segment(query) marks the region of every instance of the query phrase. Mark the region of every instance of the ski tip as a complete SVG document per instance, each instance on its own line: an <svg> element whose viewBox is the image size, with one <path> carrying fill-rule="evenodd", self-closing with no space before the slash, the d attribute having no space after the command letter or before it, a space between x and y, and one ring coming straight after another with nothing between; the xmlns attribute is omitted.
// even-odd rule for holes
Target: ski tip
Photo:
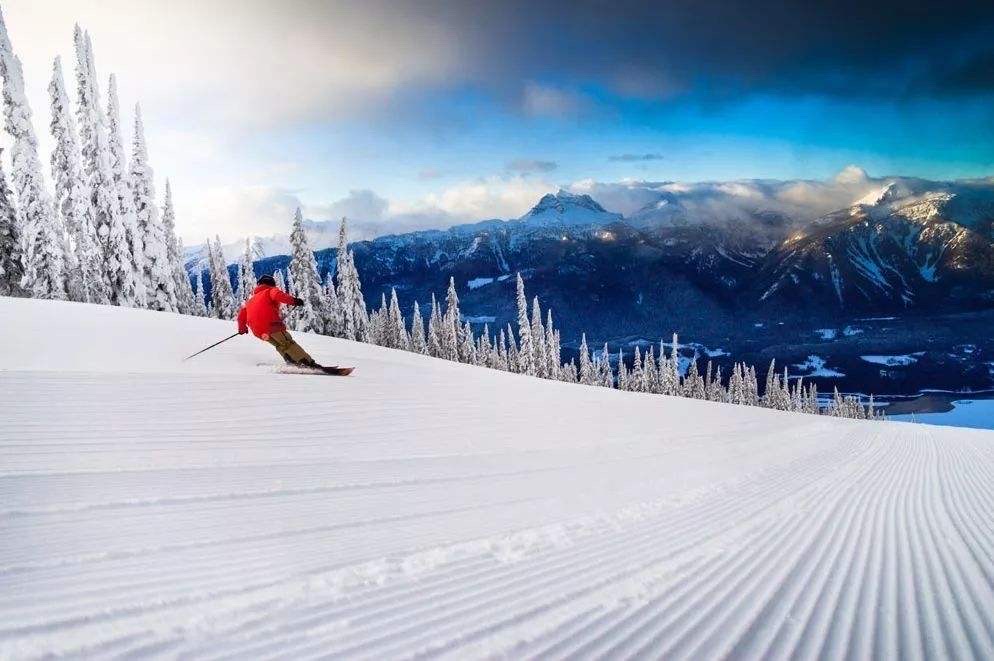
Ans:
<svg viewBox="0 0 994 661"><path fill-rule="evenodd" d="M353 371L355 367L326 367L321 370L326 374L338 376L346 376L350 375Z"/></svg>

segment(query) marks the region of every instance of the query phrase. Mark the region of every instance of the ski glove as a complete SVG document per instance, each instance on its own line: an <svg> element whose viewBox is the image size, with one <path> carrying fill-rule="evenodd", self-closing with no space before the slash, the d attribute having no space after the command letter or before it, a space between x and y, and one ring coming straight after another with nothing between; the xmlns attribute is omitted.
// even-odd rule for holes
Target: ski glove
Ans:
<svg viewBox="0 0 994 661"><path fill-rule="evenodd" d="M294 306L302 306L304 305L304 301L300 298L295 297L294 300Z"/></svg>

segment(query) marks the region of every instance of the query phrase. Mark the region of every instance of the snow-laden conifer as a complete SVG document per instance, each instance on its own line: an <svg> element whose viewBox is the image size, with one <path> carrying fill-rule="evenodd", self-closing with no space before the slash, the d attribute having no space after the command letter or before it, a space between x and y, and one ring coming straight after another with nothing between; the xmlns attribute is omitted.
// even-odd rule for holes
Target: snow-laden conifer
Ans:
<svg viewBox="0 0 994 661"><path fill-rule="evenodd" d="M389 313L390 336L394 347L399 349L406 350L410 349L410 339L407 333L405 322L400 310L398 298L395 289L391 287L391 296L389 308Z"/></svg>
<svg viewBox="0 0 994 661"><path fill-rule="evenodd" d="M508 359L507 340L503 328L501 328L497 339L496 348L493 355L493 367L506 371L510 370Z"/></svg>
<svg viewBox="0 0 994 661"><path fill-rule="evenodd" d="M323 287L324 299L325 330L326 334L340 337L342 333L342 308L334 282L332 274L329 272L326 276Z"/></svg>
<svg viewBox="0 0 994 661"><path fill-rule="evenodd" d="M459 306L459 300L456 290L454 278L451 276L446 294L446 308L443 317L442 332L440 338L444 355L449 360L466 362L460 352L462 341L461 312Z"/></svg>
<svg viewBox="0 0 994 661"><path fill-rule="evenodd" d="M600 377L600 383L595 385L600 385L607 388L612 388L616 385L613 371L611 367L610 358L610 351L606 341L599 357L595 357Z"/></svg>
<svg viewBox="0 0 994 661"><path fill-rule="evenodd" d="M26 294L20 285L23 275L23 265L21 260L20 229L16 208L14 204L13 194L8 185L6 175L0 164L0 296L20 296Z"/></svg>
<svg viewBox="0 0 994 661"><path fill-rule="evenodd" d="M361 341L369 341L369 320L368 313L362 292L360 279L354 261L354 254L348 249L347 232L347 222L344 217L341 222L336 263L336 281L338 289L338 296L342 310L342 326L341 337Z"/></svg>
<svg viewBox="0 0 994 661"><path fill-rule="evenodd" d="M442 342L441 336L442 332L442 320L437 301L434 293L432 293L430 311L428 325L428 331L427 342L429 355L433 357L443 357Z"/></svg>
<svg viewBox="0 0 994 661"><path fill-rule="evenodd" d="M341 306L342 318L341 336L350 340L356 340L356 327L353 302L354 296L352 291L351 272L348 265L349 257L347 238L347 227L346 220L343 216L341 221L336 259L336 273L335 277L338 297Z"/></svg>
<svg viewBox="0 0 994 661"><path fill-rule="evenodd" d="M478 364L478 359L475 342L474 334L470 323L466 321L458 336L462 338L458 353L460 362L472 365Z"/></svg>
<svg viewBox="0 0 994 661"><path fill-rule="evenodd" d="M541 378L547 378L547 367L545 347L545 332L542 320L542 316L539 299L533 296L531 316L531 334L535 368L535 375Z"/></svg>
<svg viewBox="0 0 994 661"><path fill-rule="evenodd" d="M209 255L211 286L211 297L213 308L213 314L216 318L225 319L234 319L238 311L238 306L235 300L223 250L219 237L215 237L214 245L208 238L207 243Z"/></svg>
<svg viewBox="0 0 994 661"><path fill-rule="evenodd" d="M0 74L3 78L2 96L5 129L11 138L11 187L16 198L17 220L21 261L23 268L20 285L30 295L37 298L66 299L64 244L62 238L62 228L55 215L53 201L46 187L38 154L37 139L32 122L32 113L25 93L22 67L19 59L13 52L2 13L0 16Z"/></svg>
<svg viewBox="0 0 994 661"><path fill-rule="evenodd" d="M55 143L50 160L52 179L54 185L56 222L63 228L65 236L65 275L67 292L70 300L95 303L108 303L108 292L96 235L90 216L90 208L80 156L75 124L66 90L60 58L56 56L53 66L53 76L48 88L51 104L50 130Z"/></svg>
<svg viewBox="0 0 994 661"><path fill-rule="evenodd" d="M298 207L295 212L290 235L291 257L289 268L297 291L295 295L305 303L294 310L296 318L295 329L306 332L325 333L326 322L321 286L316 260L310 248L304 228L301 209Z"/></svg>
<svg viewBox="0 0 994 661"><path fill-rule="evenodd" d="M174 312L178 310L177 281L175 275L175 264L170 255L170 238L164 224L160 219L155 197L154 174L149 161L140 106L136 104L132 154L129 172L121 178L125 186L130 185L132 193L132 206L134 210L136 239L133 243L134 249L143 248L143 255L135 264L141 267L146 291L148 307L157 310ZM112 96L116 104L116 88Z"/></svg>
<svg viewBox="0 0 994 661"><path fill-rule="evenodd" d="M522 370L520 351L516 341L515 336L510 323L507 326L507 352L508 370L519 374Z"/></svg>
<svg viewBox="0 0 994 661"><path fill-rule="evenodd" d="M139 278L128 239L125 221L121 218L117 187L115 183L106 120L99 98L99 89L89 37L76 26L75 36L77 93L77 122L80 134L80 145L86 186L90 202L91 220L99 242L105 276L111 303L131 307L142 306L145 302L139 291Z"/></svg>
<svg viewBox="0 0 994 661"><path fill-rule="evenodd" d="M493 349L490 336L489 324L485 323L480 337L477 343L477 360L476 364L483 366L490 367L493 361L492 358Z"/></svg>
<svg viewBox="0 0 994 661"><path fill-rule="evenodd" d="M419 304L415 300L413 309L410 335L411 339L410 350L415 353L428 354L428 348L423 319L420 310Z"/></svg>
<svg viewBox="0 0 994 661"><path fill-rule="evenodd" d="M619 348L618 356L617 379L617 389L625 391L629 389L628 378L628 369L624 362L624 352L622 348Z"/></svg>
<svg viewBox="0 0 994 661"><path fill-rule="evenodd" d="M123 135L115 74L111 74L108 87L107 126L110 161L116 195L119 218L124 228L127 249L120 252L125 269L130 267L134 291L133 295L136 307L150 307L148 271L145 252L143 231L139 226L131 177L127 167L127 159L123 141Z"/></svg>
<svg viewBox="0 0 994 661"><path fill-rule="evenodd" d="M247 237L245 240L245 248L239 262L237 299L242 304L250 298L255 287L257 278L255 274L253 262L253 256L250 241Z"/></svg>
<svg viewBox="0 0 994 661"><path fill-rule="evenodd" d="M516 278L518 321L518 331L519 341L517 370L521 373L533 376L537 375L534 344L531 323L528 316L528 305L522 277L519 271Z"/></svg>
<svg viewBox="0 0 994 661"><path fill-rule="evenodd" d="M203 277L203 270L198 268L196 275L196 286L193 292L195 301L195 307L194 307L196 316L210 316L207 308L207 304L204 290Z"/></svg>
<svg viewBox="0 0 994 661"><path fill-rule="evenodd" d="M563 366L561 356L560 335L558 330L554 327L551 307L546 310L546 316L544 346L545 370L547 378L556 380L560 379Z"/></svg>
<svg viewBox="0 0 994 661"><path fill-rule="evenodd" d="M175 228L175 210L173 205L170 181L167 179L165 183L165 193L162 207L161 220L167 251L167 258L172 276L176 295L178 311L183 314L198 316L203 316L202 301L199 305L194 296L189 275L186 270L185 259L185 251L181 240L177 236Z"/></svg>
<svg viewBox="0 0 994 661"><path fill-rule="evenodd" d="M581 334L581 344L579 350L579 382L584 385L594 385L595 374L594 367L590 357L590 353L585 333Z"/></svg>

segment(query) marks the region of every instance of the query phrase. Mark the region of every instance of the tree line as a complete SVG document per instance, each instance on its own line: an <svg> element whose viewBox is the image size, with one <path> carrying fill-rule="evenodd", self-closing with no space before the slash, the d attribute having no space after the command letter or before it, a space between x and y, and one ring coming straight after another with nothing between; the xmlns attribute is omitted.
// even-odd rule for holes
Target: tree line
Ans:
<svg viewBox="0 0 994 661"><path fill-rule="evenodd" d="M107 101L103 105L90 35L76 25L74 32L74 61L75 104L70 101L60 57L54 58L48 88L50 103L49 129L55 144L49 160L52 188L45 182L30 105L25 95L22 65L11 45L5 22L0 14L0 49L4 126L11 139L11 179L0 165L0 294L124 306L191 314L199 313L192 287L183 267L183 247L175 232L175 214L168 180L161 209L156 199L153 172L149 162L140 106L136 105L130 152L125 146L115 75L108 78Z"/></svg>
<svg viewBox="0 0 994 661"><path fill-rule="evenodd" d="M678 336L674 334L669 349L661 340L658 357L653 346L644 353L637 345L630 359L620 348L614 361L606 343L599 352L591 352L584 333L576 359L563 361L560 331L554 326L552 309L543 309L537 296L529 301L521 274L516 275L517 321L493 330L486 322L478 334L461 312L455 280L451 277L443 304L432 294L427 314L416 300L409 319L402 314L395 288L391 288L389 300L383 292L378 308L369 313L352 252L348 247L347 221L342 219L334 266L322 283L313 251L309 247L300 209L296 211L290 234L291 254L286 273L278 268L273 275L280 287L303 300L304 305L286 311L285 321L291 330L329 335L458 362L552 380L638 392L676 396L779 410L860 419L880 418L871 399L865 407L857 396L842 396L836 388L825 406L820 401L816 384L790 377L786 368L780 373L772 360L761 391L756 368L737 362L726 380L709 360L701 370L696 359L681 356ZM210 315L231 320L255 288L254 252L247 240L233 282L217 242L209 247L208 278L221 286L211 288L211 299L207 306Z"/></svg>

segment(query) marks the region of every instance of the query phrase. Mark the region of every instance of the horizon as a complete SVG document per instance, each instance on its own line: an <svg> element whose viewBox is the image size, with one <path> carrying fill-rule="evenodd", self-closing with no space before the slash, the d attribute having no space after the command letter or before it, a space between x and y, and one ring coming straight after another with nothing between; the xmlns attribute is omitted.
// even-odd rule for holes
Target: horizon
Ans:
<svg viewBox="0 0 994 661"><path fill-rule="evenodd" d="M527 15L513 3L471 8L455 3L317 3L301 0L274 9L265 3L216 2L162 9L157 3L16 1L1 4L14 49L21 58L43 160L50 152L47 91L53 57L60 54L71 79L72 27L77 23L91 34L105 101L108 75L116 72L127 126L135 103L141 101L159 199L167 177L172 181L179 235L192 244L219 233L225 240L283 233L297 205L313 219L356 218L379 234L438 228L484 219L520 217L545 193L647 181L829 180L852 163L873 174L951 180L994 175L994 81L989 65L994 8L955 2L933 17L929 3L843 3L833 7L757 7L744 13L725 1L647 8L629 2L611 11L599 3L530 3Z"/></svg>
<svg viewBox="0 0 994 661"><path fill-rule="evenodd" d="M663 194L689 195L698 199L686 201L693 205L707 202L714 220L747 222L750 211L769 211L783 213L796 223L806 224L828 214L860 204L863 198L897 181L916 182L946 186L982 184L994 186L994 175L944 180L896 175L874 176L853 163L826 179L736 179L688 182L672 181L575 182L551 189L534 198L523 213L514 216L469 218L443 226L396 227L347 216L334 218L304 217L306 223L332 227L336 234L341 220L348 220L350 243L422 231L441 230L490 222L513 222L522 220L547 196L571 195L588 197L610 213L619 214L623 222L639 211L650 208ZM256 239L286 239L289 230L289 226L266 234L237 236L223 242L226 249L237 249L228 257L234 259L242 254L241 241ZM203 250L205 244L195 241L187 244L186 254L194 254ZM911 196L924 194L924 188ZM738 186L730 190L731 183Z"/></svg>

